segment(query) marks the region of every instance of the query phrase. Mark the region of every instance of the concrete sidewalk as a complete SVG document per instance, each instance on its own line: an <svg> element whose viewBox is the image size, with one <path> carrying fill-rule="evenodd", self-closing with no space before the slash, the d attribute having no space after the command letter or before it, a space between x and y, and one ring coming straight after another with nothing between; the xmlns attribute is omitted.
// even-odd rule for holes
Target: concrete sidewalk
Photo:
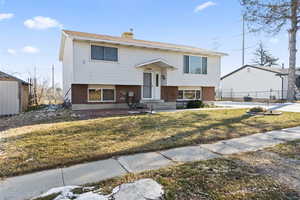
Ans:
<svg viewBox="0 0 300 200"><path fill-rule="evenodd" d="M127 173L136 173L148 170L157 169L178 163L211 159L220 157L231 154L254 151L289 141L300 139L300 126L297 127L263 133L260 133L239 138L221 141L213 144L206 144L176 148L163 151L136 154L124 156L93 162L82 164L60 169L55 169L19 176L8 178L0 182L0 200L18 200L29 199L42 193L51 188L67 185L78 185L95 182L123 175Z"/></svg>

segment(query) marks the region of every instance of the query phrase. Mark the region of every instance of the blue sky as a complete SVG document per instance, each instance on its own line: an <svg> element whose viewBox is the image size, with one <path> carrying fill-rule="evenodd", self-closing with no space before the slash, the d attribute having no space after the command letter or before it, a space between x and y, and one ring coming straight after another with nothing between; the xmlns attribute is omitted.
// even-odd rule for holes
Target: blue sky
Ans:
<svg viewBox="0 0 300 200"><path fill-rule="evenodd" d="M241 8L238 0L111 0L25 0L0 0L0 69L25 79L32 73L35 65L37 69L37 73L39 77L50 80L51 70L51 65L55 64L56 74L56 82L61 83L61 65L58 60L58 53L61 28L86 32L115 35L117 36L133 27L136 39L140 39L173 43L190 45L224 52L230 55L222 59L222 75L228 73L241 65ZM280 61L288 65L288 34L284 31L276 36L262 34L247 33L246 38L246 63L251 63L253 49L260 40L272 51L273 55L279 57Z"/></svg>

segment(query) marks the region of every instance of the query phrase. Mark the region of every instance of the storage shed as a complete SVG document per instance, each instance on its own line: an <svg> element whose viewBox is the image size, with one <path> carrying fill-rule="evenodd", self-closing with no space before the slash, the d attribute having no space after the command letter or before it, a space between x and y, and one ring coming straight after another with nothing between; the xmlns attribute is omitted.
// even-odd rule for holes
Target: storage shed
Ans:
<svg viewBox="0 0 300 200"><path fill-rule="evenodd" d="M19 113L27 110L29 103L29 83L26 82L18 78L8 74L0 71L0 116L11 115L17 114Z"/></svg>

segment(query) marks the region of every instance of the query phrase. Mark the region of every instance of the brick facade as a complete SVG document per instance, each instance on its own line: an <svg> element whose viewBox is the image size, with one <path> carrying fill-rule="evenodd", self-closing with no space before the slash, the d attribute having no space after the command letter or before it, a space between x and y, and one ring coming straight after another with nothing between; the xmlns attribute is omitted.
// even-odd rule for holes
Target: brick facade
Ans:
<svg viewBox="0 0 300 200"><path fill-rule="evenodd" d="M161 86L161 99L162 99L166 102L176 102L178 93L178 87L174 86Z"/></svg>
<svg viewBox="0 0 300 200"><path fill-rule="evenodd" d="M72 96L72 104L86 104L88 103L87 98L87 93L88 85L84 84L72 84L71 94Z"/></svg>
<svg viewBox="0 0 300 200"><path fill-rule="evenodd" d="M88 85L86 84L73 84L72 87L72 93L71 91L72 97L72 104L103 104L122 103L126 103L126 96L129 91L134 93L135 100L139 101L141 96L141 86L135 86L121 85L117 85L115 86L116 90L116 102L88 102L87 97L88 99Z"/></svg>
<svg viewBox="0 0 300 200"><path fill-rule="evenodd" d="M87 84L73 84L72 87L72 104L110 104L113 102L88 102L87 98L88 86ZM126 96L129 92L133 92L135 101L139 101L141 98L141 86L125 85L117 85L115 86L116 90L116 102L113 103L126 103ZM176 102L178 93L178 87L174 86L161 86L161 99L165 101L166 102ZM202 100L205 101L214 101L215 99L215 88L213 87L202 87Z"/></svg>
<svg viewBox="0 0 300 200"><path fill-rule="evenodd" d="M202 100L205 101L214 101L215 99L215 87L202 87Z"/></svg>
<svg viewBox="0 0 300 200"><path fill-rule="evenodd" d="M129 92L133 92L134 96L135 97L133 97L135 101L139 101L141 98L141 86L137 86L123 85L116 85L116 102L119 103L126 103L126 97L128 93Z"/></svg>

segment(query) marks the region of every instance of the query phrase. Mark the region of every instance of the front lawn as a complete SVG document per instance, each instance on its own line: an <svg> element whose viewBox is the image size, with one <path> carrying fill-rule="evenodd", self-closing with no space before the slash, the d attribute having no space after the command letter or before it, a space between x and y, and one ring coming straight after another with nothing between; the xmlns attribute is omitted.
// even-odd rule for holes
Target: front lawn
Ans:
<svg viewBox="0 0 300 200"><path fill-rule="evenodd" d="M298 199L299 197L293 189L289 189L286 185L281 184L268 176L258 174L255 169L243 164L240 160L234 159L229 160L225 159L214 159L212 160L196 162L174 166L158 170L150 171L138 174L129 174L122 177L108 180L95 184L87 185L95 187L95 190L101 188L100 192L109 194L113 188L121 184L135 181L136 180L144 178L151 178L162 184L165 192L165 200L198 200L202 199L209 200L248 200L252 199L267 200L287 200ZM53 200L57 195L50 197L41 198L37 200ZM78 190L74 193L82 193L83 191Z"/></svg>
<svg viewBox="0 0 300 200"><path fill-rule="evenodd" d="M245 115L245 109L233 110L191 111L172 113L161 113L150 115L144 115L100 118L96 119L55 123L26 126L17 128L10 129L0 133L1 140L0 147L0 177L16 175L49 168L53 168L88 161L102 159L113 156L126 154L164 149L192 144L211 143L220 140L243 136L255 133L300 125L300 113L285 113L279 116L253 116Z"/></svg>
<svg viewBox="0 0 300 200"><path fill-rule="evenodd" d="M286 143L277 145L274 147L268 148L267 150L271 152L277 153L278 154L282 157L293 159L300 160L300 140L297 140Z"/></svg>

